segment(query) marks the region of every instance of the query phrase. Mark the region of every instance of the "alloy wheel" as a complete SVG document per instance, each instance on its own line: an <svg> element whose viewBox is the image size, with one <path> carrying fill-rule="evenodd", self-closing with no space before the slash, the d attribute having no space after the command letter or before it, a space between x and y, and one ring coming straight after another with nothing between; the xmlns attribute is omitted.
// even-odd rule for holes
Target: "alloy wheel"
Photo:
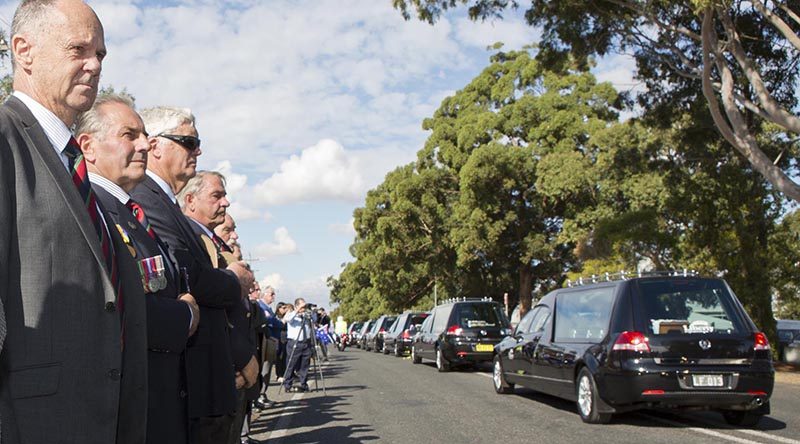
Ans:
<svg viewBox="0 0 800 444"><path fill-rule="evenodd" d="M579 381L578 392L578 405L581 411L582 416L587 417L591 415L593 408L593 396L591 382L587 375L582 375Z"/></svg>

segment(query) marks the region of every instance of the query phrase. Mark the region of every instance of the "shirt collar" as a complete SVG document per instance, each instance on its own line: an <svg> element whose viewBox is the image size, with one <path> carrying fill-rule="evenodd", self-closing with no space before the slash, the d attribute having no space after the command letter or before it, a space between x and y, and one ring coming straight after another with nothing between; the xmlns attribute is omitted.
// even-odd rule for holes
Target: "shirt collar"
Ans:
<svg viewBox="0 0 800 444"><path fill-rule="evenodd" d="M214 233L205 226L190 216L187 216L188 219L195 223L200 227L201 227L204 232L208 237L213 239L214 235Z"/></svg>
<svg viewBox="0 0 800 444"><path fill-rule="evenodd" d="M67 145L72 135L70 130L63 121L59 118L51 111L23 92L16 91L12 94L24 103L33 115L44 131L48 139L55 150L60 155Z"/></svg>
<svg viewBox="0 0 800 444"><path fill-rule="evenodd" d="M127 204L130 199L130 195L126 192L117 184L102 176L92 172L88 172L90 182L94 185L98 185L111 194L123 204Z"/></svg>
<svg viewBox="0 0 800 444"><path fill-rule="evenodd" d="M178 204L177 199L171 188L164 179L163 179L155 173L148 169L145 173L156 182L159 186L167 195L173 203Z"/></svg>

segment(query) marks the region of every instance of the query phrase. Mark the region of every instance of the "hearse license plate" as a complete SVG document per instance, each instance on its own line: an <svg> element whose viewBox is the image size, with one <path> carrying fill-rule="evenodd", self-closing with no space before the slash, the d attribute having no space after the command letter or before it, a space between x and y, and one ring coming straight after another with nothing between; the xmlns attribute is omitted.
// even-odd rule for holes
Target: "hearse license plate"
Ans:
<svg viewBox="0 0 800 444"><path fill-rule="evenodd" d="M491 344L476 344L475 347L475 351L478 352L490 352L494 350L494 346Z"/></svg>
<svg viewBox="0 0 800 444"><path fill-rule="evenodd" d="M692 383L694 387L723 387L724 383L722 375L704 375L692 375Z"/></svg>

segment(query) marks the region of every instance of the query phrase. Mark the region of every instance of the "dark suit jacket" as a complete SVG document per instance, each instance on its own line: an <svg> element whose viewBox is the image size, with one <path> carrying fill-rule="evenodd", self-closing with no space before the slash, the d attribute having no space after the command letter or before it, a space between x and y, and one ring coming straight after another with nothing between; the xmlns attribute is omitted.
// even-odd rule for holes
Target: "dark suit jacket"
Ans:
<svg viewBox="0 0 800 444"><path fill-rule="evenodd" d="M189 269L190 291L200 305L200 320L197 333L189 340L186 353L186 365L189 418L196 418L234 413L236 407L236 395L233 360L229 340L228 326L225 314L225 307L230 307L238 301L241 293L238 280L232 272L214 268L206 252L199 242L189 222L178 208L152 179L148 177L131 192L132 198L142 206L151 225L158 235L168 246L181 267Z"/></svg>
<svg viewBox="0 0 800 444"><path fill-rule="evenodd" d="M125 232L136 254L135 261L160 255L164 258L167 287L154 293L145 294L147 313L148 377L147 443L181 444L187 442L187 430L188 426L183 355L186 346L191 315L188 306L177 298L179 294L179 276L177 267L172 261L166 245L159 246L160 241L151 238L125 205L102 187L93 185L95 193L112 221Z"/></svg>
<svg viewBox="0 0 800 444"><path fill-rule="evenodd" d="M247 365L256 352L255 343L250 340L249 335L249 306L245 304L246 301L240 297L235 304L233 304L225 309L225 317L230 328L229 332L230 346L235 371L240 371ZM227 262L222 253L216 249L213 251L206 251L207 255L215 254L220 267L227 267ZM200 236L206 234L198 224L187 217L188 220L196 236L200 239Z"/></svg>
<svg viewBox="0 0 800 444"><path fill-rule="evenodd" d="M0 290L0 296L7 333L0 358L0 418L3 444L56 442L63 443L144 443L147 400L146 318L143 292L135 266L116 230L109 229L117 259L125 310L124 321L116 310L117 298L105 266L98 237L78 191L38 122L22 102L12 96L0 109ZM121 329L124 322L125 346L121 347Z"/></svg>

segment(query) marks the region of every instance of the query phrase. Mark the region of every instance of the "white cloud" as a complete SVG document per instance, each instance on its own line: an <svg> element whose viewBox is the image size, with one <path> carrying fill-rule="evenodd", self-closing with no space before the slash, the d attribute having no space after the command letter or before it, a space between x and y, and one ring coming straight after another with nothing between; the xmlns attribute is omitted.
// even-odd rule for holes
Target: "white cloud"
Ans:
<svg viewBox="0 0 800 444"><path fill-rule="evenodd" d="M354 218L351 218L347 223L335 224L330 224L329 227L333 233L345 235L351 237L356 237L356 232L354 226Z"/></svg>
<svg viewBox="0 0 800 444"><path fill-rule="evenodd" d="M295 240L291 237L287 228L285 227L278 227L274 233L274 238L272 242L261 244L257 246L253 249L254 255L262 259L266 259L293 254L298 252L298 248Z"/></svg>
<svg viewBox="0 0 800 444"><path fill-rule="evenodd" d="M357 159L350 153L346 152L340 144L333 140L325 139L313 146L303 150L300 155L293 155L282 163L278 172L255 187L256 201L264 204L275 205L296 202L333 199L340 200L356 201L363 195L364 183Z"/></svg>
<svg viewBox="0 0 800 444"><path fill-rule="evenodd" d="M278 298L281 299L281 293L284 299L289 299L293 302L295 298L300 297L304 298L307 303L315 304L330 310L330 291L327 285L327 276L319 276L296 282L288 282L282 287L282 291Z"/></svg>
<svg viewBox="0 0 800 444"><path fill-rule="evenodd" d="M483 49L497 42L503 42L502 50L518 50L524 46L540 40L540 33L537 29L530 26L518 18L514 21L513 10L505 20L489 20L482 22L474 22L466 17L459 18L456 22L456 36L462 42L479 49Z"/></svg>
<svg viewBox="0 0 800 444"><path fill-rule="evenodd" d="M639 93L646 91L643 83L633 78L636 72L636 63L632 56L624 54L613 54L598 60L597 66L592 70L598 81L599 82L609 82L619 91L631 91Z"/></svg>
<svg viewBox="0 0 800 444"><path fill-rule="evenodd" d="M277 291L282 289L285 284L283 277L278 273L267 274L259 283L259 286L263 289L269 286L273 287Z"/></svg>

